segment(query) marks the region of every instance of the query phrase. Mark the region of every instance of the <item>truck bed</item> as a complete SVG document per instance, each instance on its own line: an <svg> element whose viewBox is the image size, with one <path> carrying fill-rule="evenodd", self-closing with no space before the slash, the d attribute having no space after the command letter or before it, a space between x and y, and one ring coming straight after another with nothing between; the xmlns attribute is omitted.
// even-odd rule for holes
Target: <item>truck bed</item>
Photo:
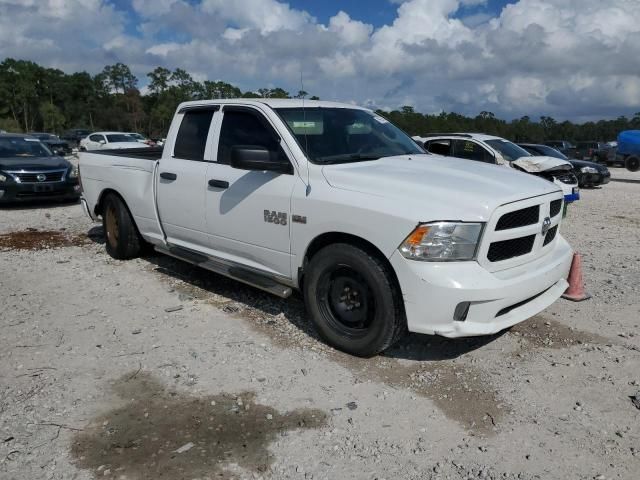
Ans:
<svg viewBox="0 0 640 480"><path fill-rule="evenodd" d="M162 238L155 209L154 171L162 153L162 148L143 148L103 150L80 152L80 174L83 190L83 196L87 202L87 208L94 213L98 210L102 192L112 190L124 199L141 233L157 238Z"/></svg>

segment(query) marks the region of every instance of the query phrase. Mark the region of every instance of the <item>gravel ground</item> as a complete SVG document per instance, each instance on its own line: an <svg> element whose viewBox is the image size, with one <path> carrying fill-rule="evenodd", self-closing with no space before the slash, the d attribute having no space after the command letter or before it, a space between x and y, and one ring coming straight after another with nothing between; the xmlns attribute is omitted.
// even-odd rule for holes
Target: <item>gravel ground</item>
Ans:
<svg viewBox="0 0 640 480"><path fill-rule="evenodd" d="M496 337L453 341L412 334L386 355L362 361L324 347L308 325L299 296L284 301L166 257L152 256L127 262L113 261L104 251L101 227L89 223L78 204L0 209L0 476L4 479L214 479L349 479L637 479L640 471L640 411L630 397L640 393L640 250L640 183L611 183L600 189L582 190L582 200L571 207L562 231L583 257L586 286L594 298L581 304L561 300L537 316ZM640 179L640 175L613 168L614 178Z"/></svg>

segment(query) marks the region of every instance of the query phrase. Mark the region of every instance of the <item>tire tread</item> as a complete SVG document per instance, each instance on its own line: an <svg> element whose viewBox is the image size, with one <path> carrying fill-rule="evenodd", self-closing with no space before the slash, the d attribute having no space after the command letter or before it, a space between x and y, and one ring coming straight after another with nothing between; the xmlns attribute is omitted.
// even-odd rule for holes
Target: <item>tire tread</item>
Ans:
<svg viewBox="0 0 640 480"><path fill-rule="evenodd" d="M380 258L366 250L348 243L336 243L325 247L316 253L309 263L309 267L313 268L314 260L317 261L325 256L335 254L343 254L346 252L359 256L368 263L384 280L391 292L393 308L392 323L387 328L390 332L379 345L372 345L370 349L363 349L359 351L354 351L348 352L356 355L366 357L374 356L386 350L399 341L407 332L407 326L401 292L394 275L389 266L384 263ZM305 290L305 301L309 312L313 311L309 306L308 294Z"/></svg>

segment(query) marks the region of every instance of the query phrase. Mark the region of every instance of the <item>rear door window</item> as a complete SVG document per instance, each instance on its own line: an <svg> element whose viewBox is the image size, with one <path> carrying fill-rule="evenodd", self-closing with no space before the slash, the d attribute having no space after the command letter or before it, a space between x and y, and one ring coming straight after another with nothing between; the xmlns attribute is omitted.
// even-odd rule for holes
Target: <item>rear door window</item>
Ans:
<svg viewBox="0 0 640 480"><path fill-rule="evenodd" d="M198 161L203 161L208 134L214 112L212 108L211 110L194 110L185 112L177 134L174 150L174 157L182 159Z"/></svg>
<svg viewBox="0 0 640 480"><path fill-rule="evenodd" d="M464 139L453 140L453 146L454 156L465 159L489 163L494 163L494 157L485 148L473 141Z"/></svg>
<svg viewBox="0 0 640 480"><path fill-rule="evenodd" d="M448 156L452 156L451 145L451 140L444 139L442 140L433 140L426 142L425 147L428 152L438 155Z"/></svg>

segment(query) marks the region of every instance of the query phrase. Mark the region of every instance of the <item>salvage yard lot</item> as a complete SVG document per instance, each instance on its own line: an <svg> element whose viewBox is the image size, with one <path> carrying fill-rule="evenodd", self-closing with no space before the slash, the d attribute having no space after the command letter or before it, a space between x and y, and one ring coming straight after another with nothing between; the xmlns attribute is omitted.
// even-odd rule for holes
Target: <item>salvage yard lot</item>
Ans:
<svg viewBox="0 0 640 480"><path fill-rule="evenodd" d="M594 299L579 304L561 300L537 316L503 334L487 338L455 340L412 335L383 356L361 360L338 353L320 343L306 321L301 298L282 300L167 257L151 256L127 262L115 261L104 252L101 227L90 223L78 205L0 209L0 475L1 479L182 478L410 479L453 478L633 479L640 470L640 411L629 398L640 391L640 183L612 183L600 189L582 190L582 199L570 208L562 229L572 246L583 255L586 286ZM613 177L639 178L619 169L612 169Z"/></svg>

